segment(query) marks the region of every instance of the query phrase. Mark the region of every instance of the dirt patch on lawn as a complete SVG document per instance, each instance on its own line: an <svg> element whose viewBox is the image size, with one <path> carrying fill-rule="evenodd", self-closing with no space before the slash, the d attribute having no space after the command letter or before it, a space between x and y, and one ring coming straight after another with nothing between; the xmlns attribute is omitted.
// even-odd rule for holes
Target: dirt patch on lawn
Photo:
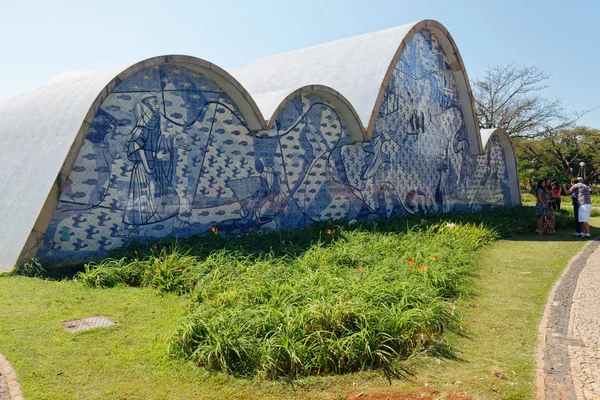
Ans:
<svg viewBox="0 0 600 400"><path fill-rule="evenodd" d="M424 388L415 393L411 394L389 393L385 392L373 393L366 393L360 392L349 396L347 400L400 400L430 400L439 398L441 394L438 390ZM475 398L455 393L446 393L443 398L447 400L473 400Z"/></svg>

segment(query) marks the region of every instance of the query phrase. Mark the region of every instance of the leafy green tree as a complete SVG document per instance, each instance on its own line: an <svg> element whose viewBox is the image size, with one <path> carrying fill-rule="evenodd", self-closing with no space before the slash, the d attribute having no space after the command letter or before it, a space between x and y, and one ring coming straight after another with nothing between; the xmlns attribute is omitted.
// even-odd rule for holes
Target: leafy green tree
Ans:
<svg viewBox="0 0 600 400"><path fill-rule="evenodd" d="M534 139L528 139L518 138L514 140L519 162L519 170L520 176L530 183L543 176L551 176L563 181L581 175L586 183L595 182L600 176L600 130L581 126L571 129L565 129L553 131L548 131Z"/></svg>

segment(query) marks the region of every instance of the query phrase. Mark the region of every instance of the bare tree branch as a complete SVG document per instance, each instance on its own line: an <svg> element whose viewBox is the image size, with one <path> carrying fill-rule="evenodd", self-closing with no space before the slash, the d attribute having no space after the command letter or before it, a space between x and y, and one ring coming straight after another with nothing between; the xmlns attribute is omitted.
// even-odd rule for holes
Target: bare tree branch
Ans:
<svg viewBox="0 0 600 400"><path fill-rule="evenodd" d="M546 87L545 82L549 79L549 75L538 67L532 66L520 66L509 64L502 66L491 66L486 73L484 79L472 82L476 111L479 122L481 128L501 128L507 131L511 137L534 138L556 131L574 127L575 123L584 115L593 110L586 110L567 115L562 98L547 99L538 94Z"/></svg>

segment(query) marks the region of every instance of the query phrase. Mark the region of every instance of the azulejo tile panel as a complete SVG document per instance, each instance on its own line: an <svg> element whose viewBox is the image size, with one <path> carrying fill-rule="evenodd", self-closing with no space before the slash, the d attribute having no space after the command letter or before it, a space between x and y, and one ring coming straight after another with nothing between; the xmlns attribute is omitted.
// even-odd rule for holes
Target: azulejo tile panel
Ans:
<svg viewBox="0 0 600 400"><path fill-rule="evenodd" d="M396 65L385 93L371 141L358 146L344 146L342 153L344 162L349 172L349 180L362 194L369 211L381 216L406 215L421 212L441 212L488 208L494 205L511 206L510 188L504 150L497 138L486 154L475 159L471 156L465 123L454 78L449 64L436 38L425 29L412 36Z"/></svg>
<svg viewBox="0 0 600 400"><path fill-rule="evenodd" d="M106 99L95 116L36 257L53 261L91 259L132 241L171 236L182 237L209 232L213 226L223 233L235 234L250 231L305 227L319 221L386 217L424 212L477 209L499 205L510 206L510 188L504 150L498 138L493 138L485 154L474 159L470 156L465 125L456 87L449 65L435 37L425 30L413 35L396 66L380 110L372 140L365 143L353 143L346 127L334 106L316 94L302 93L286 103L270 129L252 134L234 101L217 85L200 74L178 65L166 64L145 69L123 81Z"/></svg>

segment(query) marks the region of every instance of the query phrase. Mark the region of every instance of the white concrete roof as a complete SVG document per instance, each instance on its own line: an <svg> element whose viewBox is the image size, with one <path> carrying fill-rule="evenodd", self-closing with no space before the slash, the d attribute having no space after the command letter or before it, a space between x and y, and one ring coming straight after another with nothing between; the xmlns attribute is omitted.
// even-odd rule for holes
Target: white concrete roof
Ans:
<svg viewBox="0 0 600 400"><path fill-rule="evenodd" d="M117 75L119 71L105 71L94 73L63 75L58 79L50 82L38 90L19 97L0 102L0 139L2 143L0 161L0 218L2 225L0 232L0 268L11 268L17 260L36 222L44 204L74 143L75 139L90 108L100 92Z"/></svg>
<svg viewBox="0 0 600 400"><path fill-rule="evenodd" d="M494 129L480 129L480 134L483 148L485 149L489 140L490 140L493 134L497 129L493 128Z"/></svg>
<svg viewBox="0 0 600 400"><path fill-rule="evenodd" d="M354 107L363 125L367 126L379 92L389 67L402 41L416 24L416 22L391 28L360 35L323 44L261 58L240 69L230 71L233 76L248 90L255 100L265 118L271 117L282 99L295 89L309 85L322 85L330 87L343 94Z"/></svg>

